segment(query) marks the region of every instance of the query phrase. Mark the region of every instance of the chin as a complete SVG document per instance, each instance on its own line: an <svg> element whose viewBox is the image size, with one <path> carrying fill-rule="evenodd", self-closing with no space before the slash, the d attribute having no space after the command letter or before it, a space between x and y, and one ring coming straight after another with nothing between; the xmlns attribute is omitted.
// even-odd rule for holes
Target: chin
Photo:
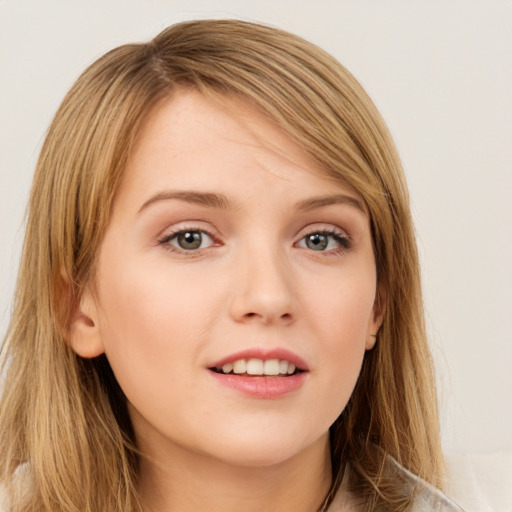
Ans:
<svg viewBox="0 0 512 512"><path fill-rule="evenodd" d="M215 458L233 466L259 468L277 466L307 453L309 448L318 443L325 443L326 450L328 446L328 432L314 435L295 434L288 431L278 433L274 432L270 433L261 430L252 434L246 431L243 435L227 435L221 442L222 436L216 437L217 441L209 446L210 454Z"/></svg>

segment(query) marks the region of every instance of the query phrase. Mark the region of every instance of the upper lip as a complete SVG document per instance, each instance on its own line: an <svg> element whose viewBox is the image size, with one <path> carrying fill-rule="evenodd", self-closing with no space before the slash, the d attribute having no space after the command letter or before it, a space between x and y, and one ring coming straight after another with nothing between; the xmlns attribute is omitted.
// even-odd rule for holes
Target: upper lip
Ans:
<svg viewBox="0 0 512 512"><path fill-rule="evenodd" d="M305 361L296 354L285 348L279 348L267 349L259 347L254 348L248 349L233 353L209 365L209 368L219 368L226 364L242 359L260 359L264 361L273 359L284 360L294 364L298 370L308 371L308 367Z"/></svg>

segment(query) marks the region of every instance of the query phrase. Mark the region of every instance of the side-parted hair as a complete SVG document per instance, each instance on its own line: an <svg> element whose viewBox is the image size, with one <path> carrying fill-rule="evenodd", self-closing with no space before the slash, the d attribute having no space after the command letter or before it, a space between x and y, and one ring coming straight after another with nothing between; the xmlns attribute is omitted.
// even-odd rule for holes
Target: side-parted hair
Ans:
<svg viewBox="0 0 512 512"><path fill-rule="evenodd" d="M63 101L51 124L38 162L31 193L25 240L11 323L1 352L5 381L0 406L0 480L10 495L14 512L129 512L141 510L137 499L138 455L124 397L104 356L89 360L77 356L66 341L69 325L84 286L90 282L116 194L135 140L149 112L179 88L191 88L216 99L240 98L260 110L306 150L332 179L352 187L363 199L369 213L377 271L378 300L385 304L385 316L375 347L365 355L361 374L349 403L330 429L333 483L321 509L326 511L348 466L351 488L366 500L366 510L408 510L412 491L386 468L387 455L433 485L441 487L443 470L436 396L431 357L426 341L417 252L406 184L393 141L377 109L354 77L329 54L301 38L268 26L233 20L190 21L169 27L148 43L123 45L102 56L80 76Z"/></svg>

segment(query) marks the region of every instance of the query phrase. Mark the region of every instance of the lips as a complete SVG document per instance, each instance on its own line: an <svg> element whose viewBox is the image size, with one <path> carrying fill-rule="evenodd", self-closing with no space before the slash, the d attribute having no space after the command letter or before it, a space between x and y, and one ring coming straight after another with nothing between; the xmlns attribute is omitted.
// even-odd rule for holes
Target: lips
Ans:
<svg viewBox="0 0 512 512"><path fill-rule="evenodd" d="M271 377L288 376L309 370L304 360L289 350L280 348L268 350L256 348L232 354L212 364L209 369L217 373L222 374L253 376L266 376Z"/></svg>
<svg viewBox="0 0 512 512"><path fill-rule="evenodd" d="M217 383L250 397L260 399L278 399L300 389L306 380L309 370L305 361L295 354L285 349L264 350L259 348L236 353L220 360L209 366L210 374Z"/></svg>
<svg viewBox="0 0 512 512"><path fill-rule="evenodd" d="M213 368L213 371L224 374L247 375L282 376L293 375L298 370L294 364L286 360L273 359L265 360L257 358L251 358L249 359L239 359L232 362L228 362L221 366Z"/></svg>

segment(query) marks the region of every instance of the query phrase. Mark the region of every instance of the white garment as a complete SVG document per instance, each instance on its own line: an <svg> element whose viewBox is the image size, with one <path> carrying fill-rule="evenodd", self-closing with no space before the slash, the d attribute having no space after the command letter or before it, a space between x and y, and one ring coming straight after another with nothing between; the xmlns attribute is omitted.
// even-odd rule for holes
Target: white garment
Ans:
<svg viewBox="0 0 512 512"><path fill-rule="evenodd" d="M418 477L399 464L396 460L388 455L388 461L393 468L404 481L415 489L415 498L412 506L409 512L465 512L462 508L455 503L442 492L438 489ZM350 496L347 498L345 485L344 487L343 483L328 510L328 512L361 512L361 507L356 505Z"/></svg>
<svg viewBox="0 0 512 512"><path fill-rule="evenodd" d="M399 465L392 459L397 468L406 479L420 485L421 489L410 512L512 512L512 452L496 452L479 454L451 454L446 457L446 461L448 473L447 493L454 501L449 498L429 484L423 481ZM347 501L343 492L338 492L327 512L360 512L355 505ZM5 492L0 484L0 512L8 512L8 508L5 504Z"/></svg>
<svg viewBox="0 0 512 512"><path fill-rule="evenodd" d="M456 505L441 492L426 482L423 481L399 465L392 459L399 469L404 478L419 485L421 489L410 512L467 512ZM361 509L352 502L347 496L343 484L330 506L327 512L360 512ZM5 502L5 496L2 486L0 486L0 512L6 512L9 510Z"/></svg>

